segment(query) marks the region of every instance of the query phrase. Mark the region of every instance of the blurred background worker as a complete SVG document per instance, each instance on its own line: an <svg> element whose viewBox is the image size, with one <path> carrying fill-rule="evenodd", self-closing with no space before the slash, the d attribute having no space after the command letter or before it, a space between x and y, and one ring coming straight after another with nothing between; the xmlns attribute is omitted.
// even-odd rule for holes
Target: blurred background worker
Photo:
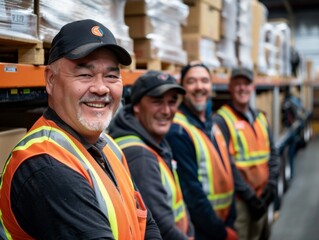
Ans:
<svg viewBox="0 0 319 240"><path fill-rule="evenodd" d="M211 75L209 69L201 63L196 62L185 66L181 71L181 83L186 91L186 93L175 117L169 133L167 135L167 139L173 150L173 156L177 163L177 169L185 201L189 210L195 229L195 240L207 239L222 240L226 239L231 240L237 239L236 232L232 229L235 218L234 195L234 187L231 166L227 146L222 134L217 126L213 124L210 100L212 88Z"/></svg>
<svg viewBox="0 0 319 240"><path fill-rule="evenodd" d="M268 123L263 113L250 107L250 98L254 89L253 80L253 73L249 69L243 68L236 68L232 70L229 85L229 90L231 97L231 103L223 105L217 112L218 114L215 120L219 125L230 147L230 152L241 175L235 178L236 192L238 197L236 202L237 218L235 223L235 227L241 240L252 240L267 239L267 209L269 205L274 199L276 191L276 182L278 177L279 165L279 160L277 151L274 145Z"/></svg>
<svg viewBox="0 0 319 240"><path fill-rule="evenodd" d="M170 127L177 108L178 94L185 94L185 90L176 82L175 78L168 74L157 71L148 71L137 79L132 87L131 104L125 106L117 115L111 125L109 130L111 134L122 149L127 159L132 176L146 204L150 210L160 230L163 239L168 240L174 240L191 239L193 232L183 199L177 176L175 172L176 164L173 160L170 148L164 137Z"/></svg>

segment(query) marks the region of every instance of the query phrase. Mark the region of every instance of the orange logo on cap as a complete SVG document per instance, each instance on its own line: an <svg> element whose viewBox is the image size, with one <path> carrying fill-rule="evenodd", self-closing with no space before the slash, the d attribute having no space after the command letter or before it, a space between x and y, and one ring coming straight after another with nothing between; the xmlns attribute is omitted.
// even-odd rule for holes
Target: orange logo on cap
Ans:
<svg viewBox="0 0 319 240"><path fill-rule="evenodd" d="M95 26L91 28L91 31L93 35L97 36L102 37L104 33L103 33L102 29L98 26Z"/></svg>

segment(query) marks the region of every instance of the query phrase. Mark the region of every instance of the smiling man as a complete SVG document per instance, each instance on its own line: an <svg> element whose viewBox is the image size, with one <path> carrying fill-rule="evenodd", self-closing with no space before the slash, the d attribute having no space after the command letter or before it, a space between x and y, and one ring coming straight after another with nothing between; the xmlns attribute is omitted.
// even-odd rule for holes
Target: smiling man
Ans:
<svg viewBox="0 0 319 240"><path fill-rule="evenodd" d="M175 78L166 73L151 70L138 78L132 87L131 104L126 105L116 116L109 129L110 133L122 149L127 159L132 176L145 202L157 224L164 240L183 240L192 239L193 235L193 229L183 199L177 176L175 172L176 165L173 161L171 151L169 146L164 138L170 127L177 109L178 99L180 94L185 94L185 90L177 84Z"/></svg>
<svg viewBox="0 0 319 240"><path fill-rule="evenodd" d="M53 40L45 73L46 89L48 96L48 108L14 149L7 162L3 174L0 193L0 239L96 239L122 239L161 239L157 226L145 206L130 177L123 154L110 136L104 133L118 107L122 93L122 82L119 64L127 65L131 64L131 57L125 49L118 45L112 33L101 23L88 19L65 24Z"/></svg>
<svg viewBox="0 0 319 240"><path fill-rule="evenodd" d="M269 126L265 116L262 112L250 107L250 102L251 96L255 88L253 82L253 72L245 68L236 68L232 70L229 85L229 92L231 96L231 102L222 106L217 112L215 121L220 127L226 140L227 144L230 148L230 152L238 170L239 174L235 176L236 202L237 217L235 225L240 240L251 240L268 239L269 233L267 222L267 208L274 199L279 168L279 160L277 151L274 146Z"/></svg>
<svg viewBox="0 0 319 240"><path fill-rule="evenodd" d="M211 102L212 86L211 75L207 66L198 62L193 62L182 68L181 75L181 84L186 91L178 111L175 116L174 121L170 130L166 137L172 149L174 158L177 162L177 171L185 201L190 213L190 216L195 228L195 240L202 240L213 239L218 240L237 240L237 235L233 229L233 225L235 218L234 193L234 187L232 173L232 169L225 141L218 127L213 123L212 118Z"/></svg>

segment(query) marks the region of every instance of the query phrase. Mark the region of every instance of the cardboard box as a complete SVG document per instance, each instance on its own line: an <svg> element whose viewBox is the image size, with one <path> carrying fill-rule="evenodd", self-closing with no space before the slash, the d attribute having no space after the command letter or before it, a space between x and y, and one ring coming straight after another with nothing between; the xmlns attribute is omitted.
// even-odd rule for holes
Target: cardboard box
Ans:
<svg viewBox="0 0 319 240"><path fill-rule="evenodd" d="M152 46L152 40L146 39L137 39L139 40L134 40L134 52L137 60L138 59L144 59L142 60L148 59L152 59L157 58L157 53L156 49L153 49Z"/></svg>
<svg viewBox="0 0 319 240"><path fill-rule="evenodd" d="M261 39L261 32L262 26L266 23L267 19L267 10L265 6L261 3L256 1L252 1L252 51L252 59L254 64L258 64L258 58L260 41L264 41L264 39Z"/></svg>
<svg viewBox="0 0 319 240"><path fill-rule="evenodd" d="M205 2L197 2L194 6L190 7L189 15L187 21L187 25L183 29L183 33L195 33L215 41L220 41L220 26L221 16L220 11L213 8Z"/></svg>
<svg viewBox="0 0 319 240"><path fill-rule="evenodd" d="M184 0L184 3L190 6L194 5L199 2L204 2L210 5L210 7L215 8L217 10L221 10L222 8L222 0Z"/></svg>
<svg viewBox="0 0 319 240"><path fill-rule="evenodd" d="M216 45L214 41L197 34L184 34L183 37L183 49L187 52L188 56L188 62L195 60L199 60L210 66L218 66L219 64L218 60L216 56Z"/></svg>
<svg viewBox="0 0 319 240"><path fill-rule="evenodd" d="M149 34L153 32L153 27L151 23L151 18L145 15L143 16L131 16L125 17L125 22L129 28L129 36L134 39L139 38L144 38Z"/></svg>
<svg viewBox="0 0 319 240"><path fill-rule="evenodd" d="M0 173L2 173L4 165L10 154L12 150L22 137L26 134L27 130L26 128L14 128L12 129L0 129Z"/></svg>
<svg viewBox="0 0 319 240"><path fill-rule="evenodd" d="M145 15L147 12L147 3L144 1L127 1L125 7L125 16L138 15Z"/></svg>

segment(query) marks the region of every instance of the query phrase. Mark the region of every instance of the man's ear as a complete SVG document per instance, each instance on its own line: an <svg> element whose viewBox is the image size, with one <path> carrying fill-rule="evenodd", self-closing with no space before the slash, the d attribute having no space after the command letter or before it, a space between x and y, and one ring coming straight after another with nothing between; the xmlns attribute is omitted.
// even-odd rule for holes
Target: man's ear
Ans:
<svg viewBox="0 0 319 240"><path fill-rule="evenodd" d="M48 94L51 94L54 83L54 75L53 71L50 66L46 66L45 71L45 78L46 86L46 90Z"/></svg>
<svg viewBox="0 0 319 240"><path fill-rule="evenodd" d="M133 113L135 114L140 112L140 108L138 103L134 105L133 108Z"/></svg>

